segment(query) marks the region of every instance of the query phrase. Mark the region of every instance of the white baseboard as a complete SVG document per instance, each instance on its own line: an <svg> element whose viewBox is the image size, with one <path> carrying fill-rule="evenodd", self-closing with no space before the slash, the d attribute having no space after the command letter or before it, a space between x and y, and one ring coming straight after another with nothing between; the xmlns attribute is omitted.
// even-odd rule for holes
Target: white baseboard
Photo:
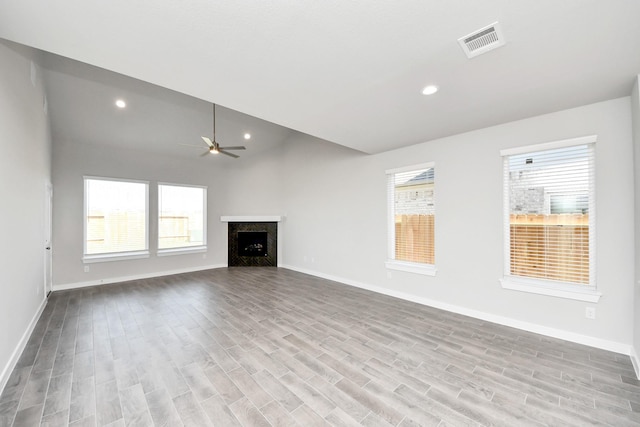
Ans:
<svg viewBox="0 0 640 427"><path fill-rule="evenodd" d="M53 291L58 291L82 288L87 287L137 280L172 275L176 274L187 273L206 270L220 268L226 268L227 264L212 264L214 265L201 266L157 272L126 276L114 277L103 279L99 279L88 281L63 284L53 284Z"/></svg>
<svg viewBox="0 0 640 427"><path fill-rule="evenodd" d="M630 356L636 375L637 379L640 380L640 358L635 348L631 346L631 352Z"/></svg>
<svg viewBox="0 0 640 427"><path fill-rule="evenodd" d="M44 298L33 317L18 343L5 367L0 375L0 395L2 394L10 376L23 352L30 337L47 303L47 298Z"/></svg>
<svg viewBox="0 0 640 427"><path fill-rule="evenodd" d="M314 271L289 265L283 265L282 267L288 269L348 285L409 301L490 322L547 336L627 355L631 355L632 349L630 345L580 334L560 329L543 326L536 324L463 307L388 289ZM638 361L637 356L634 366L638 374Z"/></svg>

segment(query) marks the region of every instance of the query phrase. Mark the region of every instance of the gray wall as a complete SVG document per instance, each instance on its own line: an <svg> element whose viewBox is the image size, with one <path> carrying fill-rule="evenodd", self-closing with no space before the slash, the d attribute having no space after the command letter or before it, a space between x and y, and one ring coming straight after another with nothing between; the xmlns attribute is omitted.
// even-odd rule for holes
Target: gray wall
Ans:
<svg viewBox="0 0 640 427"><path fill-rule="evenodd" d="M284 245L284 263L290 267L391 294L491 320L620 351L629 352L633 334L634 240L630 229L634 220L633 189L633 163L630 97L614 100L501 125L371 156L364 156L310 137L297 136L288 142L284 158L284 196L287 218ZM596 147L597 245L597 287L604 295L596 306L596 320L585 319L585 302L502 289L499 281L503 273L502 167L500 149L584 136L598 134ZM431 277L384 269L387 252L385 169L435 161L436 234L435 239L437 276Z"/></svg>
<svg viewBox="0 0 640 427"><path fill-rule="evenodd" d="M48 119L44 111L44 93L40 70L36 64L35 87L31 81L31 62L34 57L32 50L8 42L0 41L0 161L0 223L2 227L2 240L0 247L0 388L1 391L13 366L17 360L40 309L44 307L44 263L45 185L51 181L51 146Z"/></svg>
<svg viewBox="0 0 640 427"><path fill-rule="evenodd" d="M631 105L633 129L633 136L635 168L635 307L634 325L635 325L633 345L634 351L632 357L637 376L640 378L640 75L638 75L634 84L631 97Z"/></svg>

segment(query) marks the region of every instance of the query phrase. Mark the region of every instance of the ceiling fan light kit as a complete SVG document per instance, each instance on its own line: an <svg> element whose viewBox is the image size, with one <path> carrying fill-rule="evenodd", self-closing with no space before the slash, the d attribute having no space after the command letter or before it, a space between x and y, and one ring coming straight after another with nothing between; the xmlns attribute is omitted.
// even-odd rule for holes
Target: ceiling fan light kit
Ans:
<svg viewBox="0 0 640 427"><path fill-rule="evenodd" d="M209 154L216 154L220 153L234 158L238 158L239 156L233 153L228 152L227 150L244 150L247 148L243 146L235 146L221 147L216 140L216 104L213 104L213 140L205 136L201 137L207 146L208 150L200 155L201 158Z"/></svg>

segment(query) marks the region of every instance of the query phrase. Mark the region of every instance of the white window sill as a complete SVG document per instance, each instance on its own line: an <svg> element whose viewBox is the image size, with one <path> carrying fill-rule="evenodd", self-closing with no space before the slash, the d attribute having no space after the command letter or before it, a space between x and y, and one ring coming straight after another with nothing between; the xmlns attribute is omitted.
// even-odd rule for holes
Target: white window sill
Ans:
<svg viewBox="0 0 640 427"><path fill-rule="evenodd" d="M429 264L422 264L418 263L406 262L394 260L389 260L385 262L386 269L388 269L401 271L424 275L435 276L437 271L435 265Z"/></svg>
<svg viewBox="0 0 640 427"><path fill-rule="evenodd" d="M149 258L150 254L148 250L143 251L121 252L109 254L84 255L82 260L84 264L91 263L95 263L117 261L137 259Z"/></svg>
<svg viewBox="0 0 640 427"><path fill-rule="evenodd" d="M506 276L500 280L503 289L506 289L543 295L588 302L597 303L603 294L590 287L585 289L580 288L582 285L568 284L560 282L555 282L536 279L523 278L511 276Z"/></svg>
<svg viewBox="0 0 640 427"><path fill-rule="evenodd" d="M194 246L192 247L171 248L167 249L160 249L156 252L158 257L168 256L189 254L196 253L202 253L207 252L207 246Z"/></svg>

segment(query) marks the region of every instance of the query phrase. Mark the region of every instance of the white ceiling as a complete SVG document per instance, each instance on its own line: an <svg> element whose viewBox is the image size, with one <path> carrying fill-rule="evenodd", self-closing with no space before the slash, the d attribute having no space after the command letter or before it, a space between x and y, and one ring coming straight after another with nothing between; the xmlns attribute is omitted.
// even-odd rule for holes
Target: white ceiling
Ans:
<svg viewBox="0 0 640 427"><path fill-rule="evenodd" d="M111 0L107 2L21 0L0 2L0 37L130 76L290 128L368 153L374 153L505 122L613 98L629 95L634 78L640 71L640 0L358 0L234 1L212 0ZM114 77L106 82L90 77L78 79L53 71L51 77L51 110L64 107L56 101L67 96L70 105L77 102L80 114L91 93L99 93L101 85L126 90L141 96L141 102L155 100L165 116L145 115L126 130L138 136L149 134L149 128L161 128L174 142L195 139L203 130L186 135L163 119L193 108L205 117L206 103ZM456 39L499 20L508 44L474 59L466 59ZM95 132L112 141L125 133L114 126L133 118L114 117L105 122L109 112L96 108L86 113L82 120L95 126ZM51 112L57 132L73 132L74 114ZM430 97L422 96L421 89L432 82L440 86L440 92ZM79 86L68 94L54 93L73 83Z"/></svg>
<svg viewBox="0 0 640 427"><path fill-rule="evenodd" d="M195 158L209 150L200 136L213 137L213 104L199 99L119 74L48 53L41 54L52 133L54 141L117 147L160 153L176 157ZM247 151L230 151L244 158L258 154L278 146L294 131L221 106L216 106L216 140L222 146L246 146ZM115 106L116 99L123 99L128 104L124 110ZM234 159L226 156L219 156L224 163ZM246 132L251 134L251 140L243 139Z"/></svg>

